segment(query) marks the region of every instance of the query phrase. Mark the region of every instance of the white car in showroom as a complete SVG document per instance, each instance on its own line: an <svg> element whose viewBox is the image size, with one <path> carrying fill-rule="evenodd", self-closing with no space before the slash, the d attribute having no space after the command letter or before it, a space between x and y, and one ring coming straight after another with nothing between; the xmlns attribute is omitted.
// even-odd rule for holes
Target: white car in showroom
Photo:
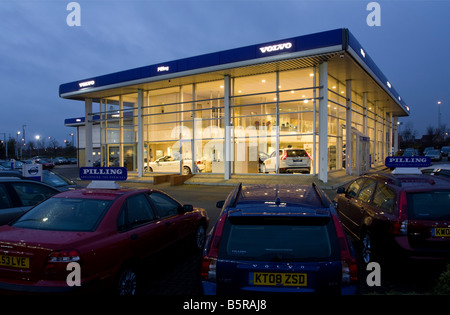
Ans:
<svg viewBox="0 0 450 315"><path fill-rule="evenodd" d="M145 163L144 166L144 172L153 172L174 173L180 173L180 159L174 159L171 155L167 155L157 159L153 162ZM185 159L182 164L181 173L184 175L192 173L192 159ZM194 166L196 172L202 172L205 167L201 162L197 162Z"/></svg>
<svg viewBox="0 0 450 315"><path fill-rule="evenodd" d="M290 148L286 149L279 149L279 173L296 172L300 172L310 174L311 166L311 158L307 151L303 149L295 149ZM276 172L276 152L274 151L263 163L261 167L263 173L272 172Z"/></svg>

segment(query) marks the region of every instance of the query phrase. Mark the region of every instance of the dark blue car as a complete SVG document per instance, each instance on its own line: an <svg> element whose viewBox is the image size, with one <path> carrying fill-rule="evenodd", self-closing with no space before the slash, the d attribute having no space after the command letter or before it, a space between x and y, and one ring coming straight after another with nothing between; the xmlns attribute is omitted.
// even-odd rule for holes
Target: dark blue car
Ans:
<svg viewBox="0 0 450 315"><path fill-rule="evenodd" d="M319 187L314 184L310 186L304 185L269 185L237 186L226 199L216 205L223 208L217 222L209 234L204 253L201 272L203 291L206 295L225 295L245 293L304 293L327 294L357 294L358 272L356 260L350 243L345 235L332 203Z"/></svg>

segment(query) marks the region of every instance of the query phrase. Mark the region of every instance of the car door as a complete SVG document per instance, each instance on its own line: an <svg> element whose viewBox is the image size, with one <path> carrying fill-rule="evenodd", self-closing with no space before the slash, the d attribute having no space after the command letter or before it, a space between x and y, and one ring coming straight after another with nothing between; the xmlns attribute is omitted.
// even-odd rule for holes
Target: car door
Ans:
<svg viewBox="0 0 450 315"><path fill-rule="evenodd" d="M358 221L359 219L359 215L355 213L355 211L359 213L358 205L358 201L357 197L362 187L366 180L366 178L358 178L350 184L344 194L337 198L337 207L340 218L342 222L346 229L356 236L359 237L359 225Z"/></svg>
<svg viewBox="0 0 450 315"><path fill-rule="evenodd" d="M358 232L360 232L363 225L370 225L378 214L375 208L371 202L375 191L377 186L377 181L373 179L369 178L363 184L361 188L353 205L354 207L352 212L353 218L357 225Z"/></svg>
<svg viewBox="0 0 450 315"><path fill-rule="evenodd" d="M265 167L265 171L268 172L276 171L276 153L274 150L271 154L263 163Z"/></svg>
<svg viewBox="0 0 450 315"><path fill-rule="evenodd" d="M153 192L148 195L152 204L157 213L159 221L166 227L166 232L167 242L173 243L182 237L186 228L182 223L182 219L180 213L181 205L176 201L170 197L164 194L157 192Z"/></svg>
<svg viewBox="0 0 450 315"><path fill-rule="evenodd" d="M45 200L58 193L60 191L44 184L26 181L18 181L16 182L10 182L6 185L10 187L7 188L13 200L18 199L17 208L12 212L16 212L15 213L14 217L11 213L11 220L24 213L32 207L37 204Z"/></svg>
<svg viewBox="0 0 450 315"><path fill-rule="evenodd" d="M135 257L144 258L149 256L157 252L165 246L166 230L165 226L159 222L156 214L150 204L148 197L143 193L142 193L128 197L124 203L118 219L118 228L119 232L127 233L130 241L130 245L134 253Z"/></svg>
<svg viewBox="0 0 450 315"><path fill-rule="evenodd" d="M9 191L7 185L0 182L0 225L6 224L18 216L23 212L21 208L17 203L19 201L14 202L13 197Z"/></svg>

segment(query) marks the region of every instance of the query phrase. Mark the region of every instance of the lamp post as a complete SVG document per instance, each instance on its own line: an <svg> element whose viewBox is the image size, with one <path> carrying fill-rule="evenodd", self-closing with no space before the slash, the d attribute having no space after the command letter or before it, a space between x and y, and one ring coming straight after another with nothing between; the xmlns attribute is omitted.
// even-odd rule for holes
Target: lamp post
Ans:
<svg viewBox="0 0 450 315"><path fill-rule="evenodd" d="M19 140L19 135L22 133L19 131L17 131L17 146L16 151L17 149L16 156L17 160L21 159L20 158L19 153L19 149L21 146Z"/></svg>
<svg viewBox="0 0 450 315"><path fill-rule="evenodd" d="M437 102L438 106L438 129L440 130L441 124L440 117L441 119L440 106L442 102L440 101Z"/></svg>
<svg viewBox="0 0 450 315"><path fill-rule="evenodd" d="M37 153L38 157L40 153L39 150L39 145L40 135L36 135L35 137L36 141Z"/></svg>

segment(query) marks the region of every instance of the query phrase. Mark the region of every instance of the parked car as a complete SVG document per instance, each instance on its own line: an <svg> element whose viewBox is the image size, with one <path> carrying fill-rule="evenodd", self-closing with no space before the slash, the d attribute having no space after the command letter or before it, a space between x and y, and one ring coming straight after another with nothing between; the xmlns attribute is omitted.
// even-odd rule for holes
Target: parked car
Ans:
<svg viewBox="0 0 450 315"><path fill-rule="evenodd" d="M208 235L201 267L202 286L204 294L233 295L244 293L254 294L263 293L313 293L336 294L353 294L357 292L358 269L351 245L346 236L331 202L323 192L315 184L311 186L303 185L264 185L238 186L233 190L225 201L218 202L217 207L223 207L217 222Z"/></svg>
<svg viewBox="0 0 450 315"><path fill-rule="evenodd" d="M12 167L13 162L14 164L14 169L22 169L23 162L19 160L15 160L14 162L12 161L1 161L0 164L4 169L11 169Z"/></svg>
<svg viewBox="0 0 450 315"><path fill-rule="evenodd" d="M59 191L63 191L71 189L82 188L82 187L63 175L58 174L51 170L42 170L42 182L59 190ZM0 170L0 177L15 177L23 179L30 179L23 176L22 171L14 170L8 169L10 170ZM33 181L34 179L29 178Z"/></svg>
<svg viewBox="0 0 450 315"><path fill-rule="evenodd" d="M23 214L33 206L60 192L60 190L43 183L30 180L25 180L15 177L0 177L0 226L8 223L17 217Z"/></svg>
<svg viewBox="0 0 450 315"><path fill-rule="evenodd" d="M426 147L423 151L424 157L428 151L434 150L434 147Z"/></svg>
<svg viewBox="0 0 450 315"><path fill-rule="evenodd" d="M34 159L35 162L43 165L43 169L53 169L55 165L50 159L44 158Z"/></svg>
<svg viewBox="0 0 450 315"><path fill-rule="evenodd" d="M52 197L38 205L10 224L0 227L0 246L3 250L0 262L0 289L14 291L39 292L61 292L79 289L112 288L114 292L121 295L134 294L139 287L139 275L137 271L146 258L154 255L181 240L190 240L193 251L203 248L208 221L205 210L188 205L182 205L174 199L161 191L149 189L100 189L90 188L67 191ZM69 286L66 281L68 276L67 265L74 262L81 265L81 273L80 286Z"/></svg>
<svg viewBox="0 0 450 315"><path fill-rule="evenodd" d="M311 169L311 158L307 151L303 149L280 149L279 152L279 169L278 167L280 173L293 172L300 172L309 174ZM271 172L276 172L276 150L263 162L262 170L264 173Z"/></svg>
<svg viewBox="0 0 450 315"><path fill-rule="evenodd" d="M448 224L450 220L450 182L438 176L426 175L420 173L416 175L388 174L376 174L364 175L351 182L346 189L342 187L338 188L336 197L337 211L344 227L361 245L361 253L365 263L382 259L394 259L393 257L416 259L450 260L450 228Z"/></svg>
<svg viewBox="0 0 450 315"><path fill-rule="evenodd" d="M441 148L441 152L443 157L447 157L447 161L448 159L450 162L450 146L444 146Z"/></svg>
<svg viewBox="0 0 450 315"><path fill-rule="evenodd" d="M420 171L424 174L428 174L442 177L442 178L450 180L450 164L435 164L428 167L426 167L420 168Z"/></svg>
<svg viewBox="0 0 450 315"><path fill-rule="evenodd" d="M430 157L431 161L441 161L442 157L441 152L440 150L428 150L425 155L426 157Z"/></svg>
<svg viewBox="0 0 450 315"><path fill-rule="evenodd" d="M56 157L52 159L52 162L56 165L70 164L69 163L69 162L66 158L62 157Z"/></svg>
<svg viewBox="0 0 450 315"><path fill-rule="evenodd" d="M167 155L160 158L153 162L144 163L144 171L149 172L163 172L180 173L180 160L176 160L171 156ZM192 160L187 159L183 161L182 170L182 174L192 174ZM197 172L202 172L205 167L199 160L195 165Z"/></svg>
<svg viewBox="0 0 450 315"><path fill-rule="evenodd" d="M419 156L419 154L417 150L407 150L403 151L403 152L402 156L407 157L412 157Z"/></svg>

